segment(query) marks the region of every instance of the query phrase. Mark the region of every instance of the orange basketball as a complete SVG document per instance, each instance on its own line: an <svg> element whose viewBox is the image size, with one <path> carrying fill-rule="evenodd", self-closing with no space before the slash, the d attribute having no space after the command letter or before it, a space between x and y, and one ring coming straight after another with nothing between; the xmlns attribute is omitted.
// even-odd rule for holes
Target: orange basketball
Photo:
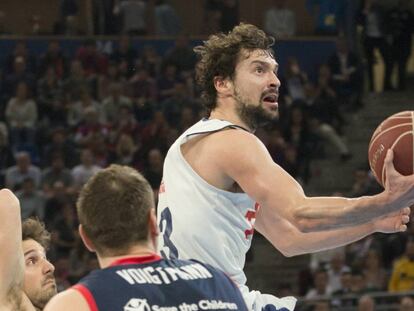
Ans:
<svg viewBox="0 0 414 311"><path fill-rule="evenodd" d="M394 153L394 158L393 163L397 171L403 175L410 175L414 173L414 111L405 111L393 115L389 117L380 124L374 132L369 145L368 154L369 162L371 169L379 183L384 186L385 182L385 177L384 160L388 149L392 149Z"/></svg>

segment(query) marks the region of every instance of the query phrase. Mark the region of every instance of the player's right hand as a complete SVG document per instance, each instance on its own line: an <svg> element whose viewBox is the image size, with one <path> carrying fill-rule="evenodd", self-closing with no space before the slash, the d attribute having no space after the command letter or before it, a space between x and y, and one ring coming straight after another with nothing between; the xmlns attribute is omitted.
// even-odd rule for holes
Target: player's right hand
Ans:
<svg viewBox="0 0 414 311"><path fill-rule="evenodd" d="M384 162L386 178L385 185L385 189L384 193L386 196L387 203L390 205L390 211L397 211L404 207L411 206L414 204L414 175L406 176L401 175L395 168L393 163L393 159L394 155L392 150L389 148Z"/></svg>

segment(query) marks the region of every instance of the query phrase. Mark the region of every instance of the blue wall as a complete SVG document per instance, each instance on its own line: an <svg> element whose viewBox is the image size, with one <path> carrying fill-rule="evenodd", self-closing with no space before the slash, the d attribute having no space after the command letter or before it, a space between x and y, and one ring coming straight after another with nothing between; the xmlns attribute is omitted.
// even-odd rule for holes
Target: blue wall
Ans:
<svg viewBox="0 0 414 311"><path fill-rule="evenodd" d="M335 46L333 41L325 40L290 40L288 41L277 41L275 48L275 52L276 58L280 65L280 71L282 75L284 71L284 65L289 57L297 57L302 68L309 74L311 79L315 77L318 66L325 62L334 51ZM139 52L146 45L151 45L155 46L156 50L162 55L170 48L174 45L173 40L150 40L136 39L132 41L134 46ZM60 43L63 50L67 56L73 56L79 46L83 41L79 39L61 39ZM46 50L48 40L38 39L28 39L27 44L31 52L40 55ZM16 40L0 40L0 63L4 64L5 59L12 51L15 44ZM97 42L99 47L103 49L116 45L115 40L102 40ZM201 41L191 41L195 45L201 43Z"/></svg>

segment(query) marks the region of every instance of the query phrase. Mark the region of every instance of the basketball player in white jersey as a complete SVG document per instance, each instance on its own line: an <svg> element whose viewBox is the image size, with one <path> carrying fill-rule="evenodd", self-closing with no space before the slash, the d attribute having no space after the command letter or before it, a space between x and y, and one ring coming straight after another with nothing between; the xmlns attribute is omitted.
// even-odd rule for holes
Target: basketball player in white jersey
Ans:
<svg viewBox="0 0 414 311"><path fill-rule="evenodd" d="M163 182L160 188L158 211L161 253L167 257L184 259L191 258L206 262L223 270L239 285L249 308L256 310L276 309L293 310L295 303L294 297L278 298L255 291L250 291L245 284L246 278L243 272L245 254L249 248L254 230L258 230L284 255L291 256L338 247L357 240L374 232L392 233L406 230L406 224L409 220L409 206L414 204L414 176L405 177L396 172L393 166L391 152L387 153L386 164L387 182L384 192L378 195L350 199L338 197L307 197L301 187L290 175L274 162L263 144L254 134L256 128L277 118L280 81L277 76L278 65L270 49L274 40L253 25L241 24L227 34L212 35L202 46L195 47L195 52L201 57L196 69L197 80L203 90L203 99L210 113L208 119L201 120L182 134L170 148L164 163Z"/></svg>

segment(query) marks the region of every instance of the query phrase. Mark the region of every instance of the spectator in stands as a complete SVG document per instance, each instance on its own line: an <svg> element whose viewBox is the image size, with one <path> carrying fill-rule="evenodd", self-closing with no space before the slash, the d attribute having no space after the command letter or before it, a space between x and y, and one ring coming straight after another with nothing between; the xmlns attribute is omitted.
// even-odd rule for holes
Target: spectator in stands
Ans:
<svg viewBox="0 0 414 311"><path fill-rule="evenodd" d="M71 173L74 181L74 185L76 189L80 189L87 181L87 180L102 168L96 165L95 166L95 161L93 153L90 149L83 149L81 153L81 163L73 168Z"/></svg>
<svg viewBox="0 0 414 311"><path fill-rule="evenodd" d="M50 40L48 43L48 47L46 52L40 57L39 68L39 75L44 76L51 66L52 67L56 76L58 80L62 80L66 75L68 67L68 61L66 57L60 48L60 44L58 40Z"/></svg>
<svg viewBox="0 0 414 311"><path fill-rule="evenodd" d="M30 29L28 33L29 36L34 36L45 35L47 34L44 28L43 27L43 23L41 15L36 14L32 14L29 20L30 26L29 24L29 29Z"/></svg>
<svg viewBox="0 0 414 311"><path fill-rule="evenodd" d="M384 27L385 20L384 19L384 9L378 0L364 0L359 15L359 22L363 27L363 44L367 66L369 82L369 88L372 93L374 91L375 85L373 67L376 62L374 50L378 49L383 59L385 67L384 80L384 90L387 91L392 89L391 84L391 69L392 65L391 58L391 46L387 43Z"/></svg>
<svg viewBox="0 0 414 311"><path fill-rule="evenodd" d="M80 27L80 25L78 16L74 15L68 15L63 21L63 23L56 23L54 27L54 34L58 35L75 36L81 36L85 34L85 33Z"/></svg>
<svg viewBox="0 0 414 311"><path fill-rule="evenodd" d="M343 253L339 252L337 252L330 260L327 270L328 275L329 279L328 285L332 292L334 292L341 289L341 278L343 273L346 272L351 271L350 267L346 265L345 261L345 257Z"/></svg>
<svg viewBox="0 0 414 311"><path fill-rule="evenodd" d="M52 65L46 69L45 75L39 80L38 85L38 92L37 92L39 119L42 123L49 124L52 126L64 123L66 119L66 112L63 106L62 101L61 82L58 78L56 74L55 69Z"/></svg>
<svg viewBox="0 0 414 311"><path fill-rule="evenodd" d="M196 60L196 57L190 44L187 36L181 35L176 38L174 47L167 52L164 59L166 64L170 63L175 65L178 71L181 72L192 71L194 68Z"/></svg>
<svg viewBox="0 0 414 311"><path fill-rule="evenodd" d="M362 239L346 246L346 257L348 265L357 269L362 269L364 261L367 256L368 252L372 249L382 250L382 240L380 239L381 235L370 235Z"/></svg>
<svg viewBox="0 0 414 311"><path fill-rule="evenodd" d="M354 269L351 273L351 293L355 295L360 295L367 292L366 281L364 275L361 270L358 269Z"/></svg>
<svg viewBox="0 0 414 311"><path fill-rule="evenodd" d="M112 83L109 87L109 96L104 99L102 105L102 115L103 119L106 124L114 124L120 117L119 113L121 106L126 106L132 109L132 102L129 97L124 96L122 85L119 83Z"/></svg>
<svg viewBox="0 0 414 311"><path fill-rule="evenodd" d="M14 60L12 72L5 75L5 78L3 82L2 92L2 96L6 101L13 95L13 91L15 91L20 82L25 82L32 95L36 95L36 81L35 76L31 72L27 71L27 66L25 58L21 56L17 56Z"/></svg>
<svg viewBox="0 0 414 311"><path fill-rule="evenodd" d="M76 147L75 146L72 138L63 127L57 127L51 131L49 141L48 139L48 144L44 147L42 155L42 160L43 166L48 166L52 161L54 155L58 154L62 155L64 159L64 163L71 169L78 161L79 157L76 151Z"/></svg>
<svg viewBox="0 0 414 311"><path fill-rule="evenodd" d="M16 165L11 167L7 168L5 181L6 183L6 187L10 189L16 190L21 187L24 180L28 178L32 179L36 188L39 188L41 179L41 173L40 169L36 166L32 165L31 160L29 153L25 152L26 151L21 151L16 154Z"/></svg>
<svg viewBox="0 0 414 311"><path fill-rule="evenodd" d="M306 0L306 6L308 10L313 17L315 22L315 33L319 35L336 35L342 27L344 18L344 5L345 1L341 0Z"/></svg>
<svg viewBox="0 0 414 311"><path fill-rule="evenodd" d="M129 105L121 105L119 108L119 113L118 117L112 127L112 131L111 136L117 138L123 134L127 134L132 137L136 137L140 136L140 129L141 131L140 125L137 121L133 112Z"/></svg>
<svg viewBox="0 0 414 311"><path fill-rule="evenodd" d="M123 33L131 35L146 35L148 31L147 27L147 5L145 1L139 0L124 0L116 4L113 11L115 15L121 15L123 20Z"/></svg>
<svg viewBox="0 0 414 311"><path fill-rule="evenodd" d="M239 0L221 0L221 3L219 8L220 14L220 18L219 23L220 27L220 31L224 32L228 32L232 30L235 26L239 24L240 20L239 13Z"/></svg>
<svg viewBox="0 0 414 311"><path fill-rule="evenodd" d="M205 1L204 13L205 11L204 22L203 24L205 28L203 33L206 34L216 33L216 32L220 31L220 21L221 17L220 6L221 0L206 0L208 1Z"/></svg>
<svg viewBox="0 0 414 311"><path fill-rule="evenodd" d="M152 119L143 129L141 133L142 144L145 149L149 150L153 148L158 148L164 152L167 148L167 142L170 128L166 119L164 115L161 111L155 111Z"/></svg>
<svg viewBox="0 0 414 311"><path fill-rule="evenodd" d="M52 186L48 193L45 193L46 200L45 203L45 212L44 221L47 227L51 227L55 223L57 218L61 215L64 205L71 201L73 196L73 188L67 188L64 185L61 181L56 181ZM52 255L56 258L56 252ZM71 189L70 192L67 189Z"/></svg>
<svg viewBox="0 0 414 311"><path fill-rule="evenodd" d="M414 300L413 298L409 296L404 296L406 297L402 297L400 302L399 311L414 311Z"/></svg>
<svg viewBox="0 0 414 311"><path fill-rule="evenodd" d="M110 59L116 63L120 67L124 67L126 70L128 78L132 76L135 70L135 63L138 56L136 49L132 46L130 37L125 34L121 35L115 48L114 52L110 55Z"/></svg>
<svg viewBox="0 0 414 311"><path fill-rule="evenodd" d="M78 59L72 60L70 68L70 73L67 79L64 80L62 86L63 95L70 100L73 101L79 100L81 92L81 90L86 89L90 90L91 89L90 85L90 81L86 78L84 69L81 62Z"/></svg>
<svg viewBox="0 0 414 311"><path fill-rule="evenodd" d="M106 73L107 67L107 58L103 54L98 51L95 40L88 39L84 41L81 47L79 47L76 53L76 57L81 63L84 70L85 76L88 78L96 78L97 75L101 73Z"/></svg>
<svg viewBox="0 0 414 311"><path fill-rule="evenodd" d="M36 190L33 178L29 177L23 180L21 189L15 193L20 202L21 210L21 214L22 220L26 219L33 216L43 220L44 216L45 203L45 199L42 192Z"/></svg>
<svg viewBox="0 0 414 311"><path fill-rule="evenodd" d="M339 154L342 161L347 161L352 157L348 147L335 128L329 123L330 119L333 125L335 119L341 118L333 100L332 102L323 101L330 97L334 99L335 93L330 86L330 68L326 65L322 65L319 70L317 90L313 110L312 110L309 124L311 132L312 131L323 140L327 142L333 146ZM330 111L328 117L320 113L325 111L324 109L318 108L317 103L323 107L329 106Z"/></svg>
<svg viewBox="0 0 414 311"><path fill-rule="evenodd" d="M160 73L161 70L160 70L163 60L153 45L145 45L143 48L142 53L140 57L137 61L138 66L141 66L147 70L149 74L153 77L157 77Z"/></svg>
<svg viewBox="0 0 414 311"><path fill-rule="evenodd" d="M292 145L296 148L298 152L298 156L301 161L305 161L317 155L320 144L320 138L310 131L309 125L309 121L307 116L304 112L302 106L296 105L291 107L284 130L284 136L287 142Z"/></svg>
<svg viewBox="0 0 414 311"><path fill-rule="evenodd" d="M301 69L299 63L297 59L293 57L289 57L287 61L287 66L285 74L281 81L283 81L281 91L282 95L286 101L287 105L289 106L297 100L305 100L306 90L309 86L308 78L306 73Z"/></svg>
<svg viewBox="0 0 414 311"><path fill-rule="evenodd" d="M5 74L9 74L15 71L15 65L16 59L22 59L24 64L25 64L24 71L34 74L37 69L37 65L36 58L29 50L25 41L21 40L16 42L12 53L7 56L6 63Z"/></svg>
<svg viewBox="0 0 414 311"><path fill-rule="evenodd" d="M68 193L73 192L71 191L73 184L73 178L68 168L66 168L63 156L60 154L53 154L51 165L47 167L43 170L41 181L42 188L44 193L48 196L52 196L53 186L58 182L62 183Z"/></svg>
<svg viewBox="0 0 414 311"><path fill-rule="evenodd" d="M161 102L165 100L170 98L171 96L175 95L175 91L174 87L176 82L179 81L179 77L177 71L177 67L173 64L166 64L163 69L161 74L157 80L158 95L158 100Z"/></svg>
<svg viewBox="0 0 414 311"><path fill-rule="evenodd" d="M354 176L354 182L352 186L351 190L348 195L350 197L357 197L367 195L373 195L381 192L381 187L373 176L371 172L364 166L363 167L359 167L355 169L353 174Z"/></svg>
<svg viewBox="0 0 414 311"><path fill-rule="evenodd" d="M111 84L119 84L121 93L125 94L127 83L126 77L122 76L117 64L112 61L108 64L108 69L106 74L99 75L98 82L97 99L101 101L111 95Z"/></svg>
<svg viewBox="0 0 414 311"><path fill-rule="evenodd" d="M414 15L409 5L411 1L405 0L399 0L393 7L393 8L386 13L386 19L388 22L388 32L392 37L392 67L397 64L398 72L397 88L400 90L406 90L407 70L407 63L412 51L412 37L414 30Z"/></svg>
<svg viewBox="0 0 414 311"><path fill-rule="evenodd" d="M351 271L348 269L342 272L340 278L340 285L338 289L333 292L333 296L342 296L350 294L352 291L351 286L352 288L352 275ZM334 299L334 304L337 305L342 305L342 301Z"/></svg>
<svg viewBox="0 0 414 311"><path fill-rule="evenodd" d="M153 107L153 105L156 101L157 97L157 88L156 83L154 78L149 75L148 71L145 68L141 67L137 69L136 74L132 76L129 82L129 94L134 102L136 107L144 107L146 106ZM140 120L138 118L143 116L136 115L137 119Z"/></svg>
<svg viewBox="0 0 414 311"><path fill-rule="evenodd" d="M409 291L414 289L414 238L411 236L407 241L405 248L405 253L398 259L394 263L392 270L391 278L388 285L388 289L390 292L394 292Z"/></svg>
<svg viewBox="0 0 414 311"><path fill-rule="evenodd" d="M98 139L99 135L100 136L106 137L109 132L108 128L101 122L101 114L97 111L96 107L91 106L87 107L83 110L83 119L76 129L74 140L77 145L81 147L85 147L90 145L94 143L94 139Z"/></svg>
<svg viewBox="0 0 414 311"><path fill-rule="evenodd" d="M332 126L338 134L342 132L342 128L345 122L340 108L339 102L340 100L333 86L330 68L326 65L321 65L319 69L317 83L314 89L307 93L308 97L307 103L310 107L311 115L322 123Z"/></svg>
<svg viewBox="0 0 414 311"><path fill-rule="evenodd" d="M130 135L124 133L120 135L115 144L115 153L111 162L117 164L130 166L140 170L142 170L144 166L143 163L139 163L138 155L139 147L135 143L133 139Z"/></svg>
<svg viewBox="0 0 414 311"><path fill-rule="evenodd" d="M17 150L26 145L33 146L35 139L37 115L37 107L35 101L30 98L27 83L21 82L17 85L16 90L15 97L11 98L7 104L5 115L10 129L10 135L12 146Z"/></svg>
<svg viewBox="0 0 414 311"><path fill-rule="evenodd" d="M323 269L322 269L315 271L313 276L314 282L314 287L309 290L305 297L308 299L320 299L327 298L332 292L328 284L329 284L329 277L327 271Z"/></svg>
<svg viewBox="0 0 414 311"><path fill-rule="evenodd" d="M79 280L89 272L89 263L92 253L87 250L82 241L78 233L76 232L75 239L75 246L70 250L69 257L69 272L68 279L71 284L76 284L78 280Z"/></svg>
<svg viewBox="0 0 414 311"><path fill-rule="evenodd" d="M345 37L339 37L336 41L336 50L329 60L329 66L331 71L334 89L340 101L351 109L356 109L361 108L362 85L363 87L361 69L359 60L356 54L349 50Z"/></svg>
<svg viewBox="0 0 414 311"><path fill-rule="evenodd" d="M89 89L82 89L79 94L80 100L75 102L72 102L68 109L67 114L67 124L72 127L76 128L83 122L85 122L86 118L88 112L92 111L92 109L97 113L98 120L102 120L102 116L101 107L99 103L94 100L88 90Z"/></svg>
<svg viewBox="0 0 414 311"><path fill-rule="evenodd" d="M5 15L4 11L0 11L0 35L8 35L10 34L7 28L7 24L6 22Z"/></svg>
<svg viewBox="0 0 414 311"><path fill-rule="evenodd" d="M161 36L174 36L178 35L181 30L181 21L175 9L172 4L165 0L157 0L155 4L154 14L155 20L155 34Z"/></svg>
<svg viewBox="0 0 414 311"><path fill-rule="evenodd" d="M374 311L376 310L376 306L375 301L371 296L367 295L364 295L360 297L358 301L358 311Z"/></svg>
<svg viewBox="0 0 414 311"><path fill-rule="evenodd" d="M162 177L163 165L164 158L160 149L154 148L148 151L147 158L147 164L143 172L143 174L150 184L153 190L156 198L158 195L158 191L161 181Z"/></svg>
<svg viewBox="0 0 414 311"><path fill-rule="evenodd" d="M181 119L183 110L188 107L194 107L194 101L190 98L188 90L185 85L184 81L176 80L173 85L172 93L162 101L160 107L164 114L166 119L170 126L174 126L180 129L184 129L188 128L192 124L187 123L191 120L186 121ZM194 122L194 117L193 115L192 120Z"/></svg>
<svg viewBox="0 0 414 311"><path fill-rule="evenodd" d="M381 256L379 251L375 249L370 249L367 254L364 261L363 266L363 270L362 270L366 282L366 286L367 290L372 291L382 291L386 290L387 286L388 278L389 277L385 269L383 268Z"/></svg>
<svg viewBox="0 0 414 311"><path fill-rule="evenodd" d="M276 38L282 38L291 37L296 34L296 16L294 11L288 8L287 4L287 0L273 0L273 4L269 9L265 11L264 24L264 28L266 32L272 35Z"/></svg>
<svg viewBox="0 0 414 311"><path fill-rule="evenodd" d="M76 232L78 227L78 223L76 218L75 209L71 202L67 202L63 207L62 212L56 220L56 221L52 226L52 235L54 239L54 244L56 248L58 258L59 257L63 257L68 258L71 250L75 247L76 239Z"/></svg>
<svg viewBox="0 0 414 311"><path fill-rule="evenodd" d="M79 8L77 2L77 0L60 0L59 3L59 9L60 17L63 21L66 17L70 16L74 16L78 14Z"/></svg>

